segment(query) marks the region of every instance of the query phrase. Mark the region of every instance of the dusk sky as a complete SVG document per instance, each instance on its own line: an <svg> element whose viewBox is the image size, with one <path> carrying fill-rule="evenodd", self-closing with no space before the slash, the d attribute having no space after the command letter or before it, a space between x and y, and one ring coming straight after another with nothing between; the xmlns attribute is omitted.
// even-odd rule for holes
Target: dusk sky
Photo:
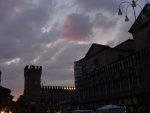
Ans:
<svg viewBox="0 0 150 113"><path fill-rule="evenodd" d="M1 80L2 78L1 85L4 87L11 89L11 93L14 97L14 101L23 93L24 87L24 66L29 65L42 66L42 76L41 76L43 83L45 80L45 85L58 86L74 86L74 62L84 57L87 52L92 44L92 43L96 43L106 45L113 47L122 42L128 39L132 39L132 35L128 31L134 21L133 12L132 7L129 7L127 12L130 20L129 22L124 22L126 4L121 5L121 7L123 14L122 16L118 16L118 8L120 3L126 0L0 0L0 64L0 69L2 72ZM138 0L138 4L143 8L147 0ZM137 5L136 10L137 16L141 10ZM125 1L132 2L132 0L127 0Z"/></svg>

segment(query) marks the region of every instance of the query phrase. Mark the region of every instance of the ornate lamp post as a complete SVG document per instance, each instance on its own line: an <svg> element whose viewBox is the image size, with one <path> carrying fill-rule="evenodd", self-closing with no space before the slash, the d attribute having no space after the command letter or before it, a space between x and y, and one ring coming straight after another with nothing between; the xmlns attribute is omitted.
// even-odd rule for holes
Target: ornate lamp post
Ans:
<svg viewBox="0 0 150 113"><path fill-rule="evenodd" d="M122 15L121 6L121 5L125 3L129 5L126 7L126 11L125 20L126 22L129 21L128 14L127 16L127 11L130 6L133 8L134 15L135 21L137 18L135 12L135 7L138 6L142 9L141 6L136 2L139 0L134 1L136 0L132 0L132 2L127 2L127 1L120 3L118 11L118 15ZM150 6L148 6L147 9L148 10L150 10ZM143 15L142 18L145 18L147 16ZM148 1L146 0L147 4L148 4Z"/></svg>

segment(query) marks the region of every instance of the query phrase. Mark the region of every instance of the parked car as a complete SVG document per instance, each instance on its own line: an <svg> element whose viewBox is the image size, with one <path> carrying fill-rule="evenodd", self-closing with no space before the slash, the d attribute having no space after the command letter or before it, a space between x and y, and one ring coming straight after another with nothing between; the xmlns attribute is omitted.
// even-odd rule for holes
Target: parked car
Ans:
<svg viewBox="0 0 150 113"><path fill-rule="evenodd" d="M96 113L124 113L123 107L122 106L112 105L108 105L101 107L96 110Z"/></svg>

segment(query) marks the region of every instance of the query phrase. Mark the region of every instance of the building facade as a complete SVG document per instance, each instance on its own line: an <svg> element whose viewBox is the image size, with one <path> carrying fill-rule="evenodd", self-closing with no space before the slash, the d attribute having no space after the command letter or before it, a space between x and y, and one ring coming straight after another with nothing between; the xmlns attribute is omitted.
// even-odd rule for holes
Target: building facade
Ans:
<svg viewBox="0 0 150 113"><path fill-rule="evenodd" d="M23 103L25 104L27 108L26 111L28 113L41 113L51 112L61 111L61 113L64 109L62 108L62 104L60 104L60 102L66 99L71 98L75 95L75 89L74 87L56 86L45 86L41 85L41 78L42 70L42 66L36 66L30 65L32 66L26 66L24 69L24 75L25 79L24 84L24 94L17 100L21 103Z"/></svg>
<svg viewBox="0 0 150 113"><path fill-rule="evenodd" d="M76 91L77 93L75 106L77 106L81 109L93 109L95 110L100 107L109 104L115 104L123 106L125 110L125 112L129 113L140 112L145 112L150 109L150 86L149 82L150 80L150 18L144 20L140 19L143 14L149 16L150 12L146 9L149 4L146 4L142 11L135 22L131 27L129 31L133 36L133 40L130 39L120 44L113 48L105 45L96 44L92 44L90 48L85 57L75 62L74 63L74 74Z"/></svg>

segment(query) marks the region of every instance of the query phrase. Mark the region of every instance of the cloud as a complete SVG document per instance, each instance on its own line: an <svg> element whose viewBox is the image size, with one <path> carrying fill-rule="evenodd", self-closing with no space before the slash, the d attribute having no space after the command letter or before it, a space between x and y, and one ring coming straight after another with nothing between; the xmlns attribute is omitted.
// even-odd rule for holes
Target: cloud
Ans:
<svg viewBox="0 0 150 113"><path fill-rule="evenodd" d="M42 77L42 79L46 81L46 84L53 85L61 85L63 86L68 84L68 86L74 86L74 62L84 57L89 48L90 48L91 44L79 44L71 42L65 40L61 40L59 43L55 43L43 56L45 58L41 58L38 63L38 64L42 64L43 68ZM54 56L55 56L55 59L51 60L47 60L50 59ZM58 51L59 55L57 57L57 53ZM54 54L51 54L52 53ZM50 62L47 62L48 61Z"/></svg>
<svg viewBox="0 0 150 113"><path fill-rule="evenodd" d="M79 6L79 8L80 8L85 12L97 11L102 10L106 12L109 12L113 14L116 12L116 8L120 6L119 5L120 1L118 0L111 0L113 1L109 0L74 0L75 4Z"/></svg>
<svg viewBox="0 0 150 113"><path fill-rule="evenodd" d="M51 19L52 15L54 15L54 10L56 5L52 0L42 1L40 0L35 2L35 3L31 1L27 1L21 0L23 1L17 0L13 0L13 2L10 0L1 0L2 7L0 7L0 13L2 18L0 18L0 26L1 24L0 31L0 38L1 36L0 43L0 47L1 55L2 53L1 59L5 60L9 60L17 58L18 56L22 58L23 60L26 56L30 56L34 57L34 55L28 55L34 52L35 56L43 49L42 44L46 44L52 41L57 40L57 38L59 34L59 30L57 30L58 25L54 23L51 27L51 31L47 33L43 33L41 29L41 28L46 26L47 24ZM29 59L32 57L26 57Z"/></svg>
<svg viewBox="0 0 150 113"><path fill-rule="evenodd" d="M53 43L52 42L50 46L47 50L46 48L46 52L43 52L43 53L40 57L37 63L35 64L42 64L46 70L57 70L61 69L59 70L66 69L73 69L73 67L74 61L78 60L83 57L85 53L82 51L87 51L89 48L91 44L79 44L64 40L60 40L58 41L57 41Z"/></svg>
<svg viewBox="0 0 150 113"><path fill-rule="evenodd" d="M88 41L92 40L92 24L91 24L89 16L85 16L81 14L73 13L69 15L68 15L62 27L61 32L61 37L64 38L74 41Z"/></svg>
<svg viewBox="0 0 150 113"><path fill-rule="evenodd" d="M110 20L110 18L105 16L101 13L97 13L94 19L93 23L96 28L100 28L103 32L108 32L106 31L111 30L115 28L117 21L116 17L115 19L111 18Z"/></svg>
<svg viewBox="0 0 150 113"><path fill-rule="evenodd" d="M118 22L116 26L116 32L115 30L116 35L113 37L114 38L109 40L105 43L111 46L115 46L127 40L128 39L132 39L133 38L132 34L131 34L128 32L133 23L133 20L128 21L130 22L126 22L125 23L124 18L121 18Z"/></svg>

